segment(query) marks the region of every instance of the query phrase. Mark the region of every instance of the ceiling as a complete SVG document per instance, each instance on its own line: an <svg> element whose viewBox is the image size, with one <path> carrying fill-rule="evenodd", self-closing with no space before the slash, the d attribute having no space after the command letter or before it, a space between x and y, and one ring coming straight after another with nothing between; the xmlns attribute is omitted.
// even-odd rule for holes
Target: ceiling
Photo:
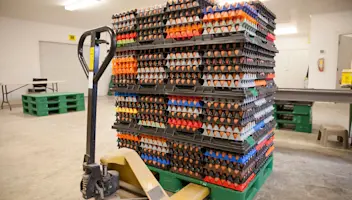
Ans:
<svg viewBox="0 0 352 200"><path fill-rule="evenodd" d="M87 29L109 24L111 21L111 15L117 13L136 8L142 8L164 3L167 0L101 0L102 2L98 6L84 10L70 11L66 11L63 6L68 0L0 0L0 16L10 17L15 18L48 23ZM266 0L264 4L273 11L277 16L277 23L284 23L295 22L298 27L299 34L308 34L310 22L310 15L332 12L338 12L352 10L352 0Z"/></svg>

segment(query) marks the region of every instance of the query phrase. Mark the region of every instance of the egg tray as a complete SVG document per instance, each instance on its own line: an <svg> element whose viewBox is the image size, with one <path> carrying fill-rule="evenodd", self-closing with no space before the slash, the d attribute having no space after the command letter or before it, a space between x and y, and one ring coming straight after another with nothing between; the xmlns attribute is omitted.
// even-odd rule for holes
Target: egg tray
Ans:
<svg viewBox="0 0 352 200"><path fill-rule="evenodd" d="M136 117L137 115L136 114L122 113L116 113L116 122L122 123L125 124L135 123L137 118Z"/></svg>
<svg viewBox="0 0 352 200"><path fill-rule="evenodd" d="M170 106L180 106L189 107L202 108L203 106L202 98L201 97L193 96L189 97L185 96L170 95L169 97L168 95L168 100L167 105Z"/></svg>
<svg viewBox="0 0 352 200"><path fill-rule="evenodd" d="M270 147L267 152L266 152L262 155L257 157L256 160L256 167L254 171L256 174L260 171L270 158L273 154L273 150L275 149L274 145Z"/></svg>
<svg viewBox="0 0 352 200"><path fill-rule="evenodd" d="M245 121L244 120L248 119L252 119L253 115L267 108L272 107L273 109L273 106L274 102L267 102L267 103L258 107L253 107L255 108L242 112L244 111L231 111L224 107L223 110L217 109L218 110L212 109L207 109L203 110L204 115L203 113L204 118L203 122L214 122L217 124L222 124L219 120L211 119L208 118L209 116L212 117L228 118L232 119L236 119L239 121L230 125L240 124Z"/></svg>
<svg viewBox="0 0 352 200"><path fill-rule="evenodd" d="M257 122L253 121L249 123L245 126L240 126L232 125L234 126L224 124L220 124L220 128L218 129L219 125L213 125L216 123L204 123L202 129L203 127L203 131L202 135L209 137L219 138L227 140L242 141L246 140L248 137L252 135L257 131L264 127L266 127L264 126L275 119L269 115L272 113L269 113L258 120L263 120Z"/></svg>
<svg viewBox="0 0 352 200"><path fill-rule="evenodd" d="M259 1L251 1L250 4L256 8L259 14L263 15L264 16L269 20L274 21L276 19L276 15L261 2Z"/></svg>
<svg viewBox="0 0 352 200"><path fill-rule="evenodd" d="M137 9L118 14L116 14L112 16L113 21L112 25L113 23L114 28L125 27L134 26L136 22L136 13Z"/></svg>
<svg viewBox="0 0 352 200"><path fill-rule="evenodd" d="M149 30L152 29L157 29L165 27L164 22L164 13L160 13L159 15L155 15L152 17L145 17L137 19L137 31ZM160 32L163 33L164 31Z"/></svg>
<svg viewBox="0 0 352 200"><path fill-rule="evenodd" d="M208 141L211 141L214 145L219 146L217 149L222 149L219 147L223 146L221 145L226 146L230 144L234 144L232 149L227 148L229 152L230 151L234 151L239 152L244 154L249 151L249 149L255 142L259 140L263 137L268 133L272 132L272 131L275 126L275 122L271 122L267 124L261 129L256 131L251 135L244 140L243 141L239 140L232 140L220 138L211 137L203 135L204 136L203 138L204 140L208 139Z"/></svg>
<svg viewBox="0 0 352 200"><path fill-rule="evenodd" d="M160 115L146 114L142 114L138 113L136 116L136 117L142 124L142 125L156 127L162 128L167 122L167 117L162 115L158 116ZM145 123L143 124L143 122L147 122Z"/></svg>
<svg viewBox="0 0 352 200"><path fill-rule="evenodd" d="M115 104L116 107L131 108L136 108L138 107L137 103L138 104L137 102L129 102L121 101L117 101Z"/></svg>
<svg viewBox="0 0 352 200"><path fill-rule="evenodd" d="M138 103L137 98L138 96L136 94L130 93L132 94L125 93L121 93L115 92L115 94L114 94L116 102L115 102L115 106L117 105L116 103L120 102L121 103Z"/></svg>
<svg viewBox="0 0 352 200"><path fill-rule="evenodd" d="M113 15L112 14L112 19L115 20L114 23L116 22L117 23L122 23L126 21L136 20L135 19L137 11L137 9L134 9L126 12L120 13Z"/></svg>
<svg viewBox="0 0 352 200"><path fill-rule="evenodd" d="M137 12L137 16L136 17L137 19L141 19L151 17L157 16L164 15L165 6L167 5L158 5L152 8L143 9L139 9Z"/></svg>
<svg viewBox="0 0 352 200"><path fill-rule="evenodd" d="M148 109L164 111L168 111L168 106L167 108L166 102L157 102L153 103L149 102L138 102L137 105L138 108L143 109ZM147 112L146 114L148 114Z"/></svg>
<svg viewBox="0 0 352 200"><path fill-rule="evenodd" d="M117 139L118 145L117 144L118 148L129 148L134 150L138 152L136 153L139 153L139 143L137 142L132 141L123 139Z"/></svg>
<svg viewBox="0 0 352 200"><path fill-rule="evenodd" d="M261 48L265 49L271 53L269 54L274 56L278 52L275 46L272 42L268 41L264 41L256 36L255 37L251 37L245 34L241 33L237 33L229 37L216 38L212 37L206 37L202 36L196 39L194 38L188 41L180 41L176 42L176 40L169 39L162 41L158 44L142 45L134 47L129 47L117 48L117 52L121 51L132 50L144 50L165 49L166 52L168 52L174 48L181 48L181 47L185 48L187 47L196 50L200 49L204 49L208 47L229 46L233 46L234 44L238 48L251 45L255 50Z"/></svg>
<svg viewBox="0 0 352 200"><path fill-rule="evenodd" d="M142 159L147 165L156 167L161 169L168 170L170 166L170 162L169 159L163 157L150 155L146 154L141 154L140 156Z"/></svg>
<svg viewBox="0 0 352 200"><path fill-rule="evenodd" d="M182 88L191 89L197 86L201 86L202 82L201 77L201 73L190 72L182 73L183 72L175 73L174 72L169 74L168 83L167 82L166 88L170 88L175 87Z"/></svg>
<svg viewBox="0 0 352 200"><path fill-rule="evenodd" d="M136 83L136 79L123 79L119 77L115 77L114 79L114 83L113 81L115 87L118 88L125 88L129 86L127 85L135 85Z"/></svg>
<svg viewBox="0 0 352 200"><path fill-rule="evenodd" d="M273 94L277 89L276 85L271 81L266 81L268 85L264 87L246 88L248 89L238 88L231 88L233 89L225 88L219 88L198 86L194 87L178 87L171 85L162 86L160 85L149 87L138 85L128 85L125 87L115 87L110 90L117 92L131 93L129 92L140 94L146 94L173 95L187 96L210 97L223 98L241 100L252 97L265 95L265 96Z"/></svg>
<svg viewBox="0 0 352 200"><path fill-rule="evenodd" d="M254 146L259 141L268 133L272 131L276 124L272 121L264 126L263 128L255 132L244 141L233 141L225 139L209 137L197 134L183 133L177 132L173 130L164 129L160 128L155 128L143 126L136 124L137 123L124 124L116 122L111 128L121 131L129 131L141 134L147 134L147 135L163 137L170 140L184 142L190 144L197 145L214 149L233 152L240 154L247 154L250 148Z"/></svg>
<svg viewBox="0 0 352 200"><path fill-rule="evenodd" d="M203 74L202 79L205 81L228 81L226 82L228 83L224 85L228 85L226 86L231 85L229 81L233 82L234 81L235 81L234 84L236 84L236 81L250 81L260 80L267 79L267 78L270 73L232 73L224 72L220 71L221 72L208 72ZM219 69L225 71L226 67L227 66L216 66L215 65L214 70L219 71ZM220 83L221 87L222 86L225 84Z"/></svg>
<svg viewBox="0 0 352 200"><path fill-rule="evenodd" d="M254 122L259 122L263 120L267 116L274 113L273 110L275 109L271 105L272 109L270 112L266 113L259 118L256 118L256 117L252 115L247 117L241 117L237 115L227 116L215 116L216 114L209 115L205 114L204 115L203 123L208 123L220 125L237 126L245 126L249 123ZM254 114L256 114L260 113L260 111L259 111ZM270 106L265 108L269 108L270 110ZM230 112L229 115L231 114Z"/></svg>
<svg viewBox="0 0 352 200"><path fill-rule="evenodd" d="M183 113L171 112L169 112L168 117L171 118L183 119L187 120L198 121L203 121L203 119L200 115L200 114Z"/></svg>
<svg viewBox="0 0 352 200"><path fill-rule="evenodd" d="M213 35L216 37L230 37L234 34L247 34L250 36L257 36L256 33L257 30L256 25L246 20L238 20L234 22L229 24L218 25L217 23L212 24L208 23L204 25L203 24L204 29L203 34L204 36L209 35Z"/></svg>
<svg viewBox="0 0 352 200"><path fill-rule="evenodd" d="M137 118L140 119L141 119L143 115L144 116L154 115L157 116L167 116L168 114L169 113L165 110L149 109L141 109L138 111Z"/></svg>
<svg viewBox="0 0 352 200"><path fill-rule="evenodd" d="M139 152L146 154L159 157L164 157L169 159L170 158L169 153L169 149L167 148L154 145L140 143L140 145L141 151Z"/></svg>
<svg viewBox="0 0 352 200"><path fill-rule="evenodd" d="M215 110L220 110L225 109L229 111L242 112L247 112L245 111L254 109L259 106L264 105L273 105L273 99L274 99L272 95L259 95L261 96L247 98L240 100L227 99L223 98L205 97L203 99L204 103L203 108L204 110L208 109Z"/></svg>
<svg viewBox="0 0 352 200"><path fill-rule="evenodd" d="M137 76L138 82L136 82L140 85L147 85L151 86L160 85L164 85L167 80L168 76L167 73L157 73L153 72L155 73L142 74L138 74Z"/></svg>
<svg viewBox="0 0 352 200"><path fill-rule="evenodd" d="M174 118L169 118L168 121L167 128L167 132L171 132L175 131L180 133L189 134L200 134L203 132L202 127L202 122L200 121L190 120Z"/></svg>
<svg viewBox="0 0 352 200"><path fill-rule="evenodd" d="M259 157L260 158L266 155L269 155L270 154L272 150L270 150L272 146L273 148L274 142L273 144L274 138L274 133L270 133L272 134L268 134L264 142L264 145L260 144L258 144L256 148L262 148L258 150L257 150L256 155L256 159L257 161Z"/></svg>
<svg viewBox="0 0 352 200"><path fill-rule="evenodd" d="M203 177L203 173L201 168L198 168L189 163L186 163L180 164L177 162L171 162L170 169L170 171L175 173L184 175L190 177L198 179L200 179L200 181Z"/></svg>
<svg viewBox="0 0 352 200"><path fill-rule="evenodd" d="M189 163L196 167L199 167L203 165L204 157L201 151L197 153L195 152L188 152L184 150L170 149L170 158L175 162L184 162Z"/></svg>
<svg viewBox="0 0 352 200"><path fill-rule="evenodd" d="M233 183L239 184L243 184L246 183L249 178L254 172L256 164L254 161L250 162L246 168L240 170L236 169L235 165L231 164L233 163L226 164L226 162L219 162L219 160L215 160L213 164L209 163L210 161L204 165L204 170L205 180L210 177L211 178L219 178L223 180L227 180Z"/></svg>
<svg viewBox="0 0 352 200"><path fill-rule="evenodd" d="M197 67L201 65L203 65L202 59L200 58L193 58L187 59L188 58L184 59L170 60L168 60L166 61L165 66L169 67L168 68L172 67L183 66L197 66Z"/></svg>
<svg viewBox="0 0 352 200"><path fill-rule="evenodd" d="M221 176L218 172L217 174L213 173L210 177L209 175L204 178L204 181L219 185L225 187L240 191L244 191L249 184L255 177L258 174L265 164L270 158L273 152L269 152L268 157L258 157L249 165L247 169L240 174L240 176L235 176L237 177L230 176L226 177L226 175L222 174Z"/></svg>
<svg viewBox="0 0 352 200"><path fill-rule="evenodd" d="M123 139L139 142L140 141L140 137L138 133L129 131L116 131L116 137Z"/></svg>

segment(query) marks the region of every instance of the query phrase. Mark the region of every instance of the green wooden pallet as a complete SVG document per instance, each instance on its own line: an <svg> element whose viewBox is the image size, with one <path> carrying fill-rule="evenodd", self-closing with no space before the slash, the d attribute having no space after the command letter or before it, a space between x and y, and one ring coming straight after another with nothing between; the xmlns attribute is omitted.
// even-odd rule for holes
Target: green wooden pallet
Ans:
<svg viewBox="0 0 352 200"><path fill-rule="evenodd" d="M210 200L225 200L229 199L234 200L252 200L263 185L272 172L273 168L273 155L267 161L259 172L254 179L243 192L233 190L216 185L199 180L182 175L168 171L162 170L154 167L148 166L149 169L156 174L156 178L157 177L161 186L166 190L174 193L179 191L189 183L193 183L197 184L202 185L210 189L210 196L207 198Z"/></svg>
<svg viewBox="0 0 352 200"><path fill-rule="evenodd" d="M293 130L297 132L312 133L312 124L305 124L295 123L290 121L282 120L276 120L277 124L276 129L286 129Z"/></svg>
<svg viewBox="0 0 352 200"><path fill-rule="evenodd" d="M69 112L74 111L80 111L85 110L84 93L42 93L40 94L35 94L23 95L22 97L23 111L25 114L29 114L37 116L45 116L53 114L60 114Z"/></svg>
<svg viewBox="0 0 352 200"><path fill-rule="evenodd" d="M30 94L22 95L22 99L23 101L41 103L58 103L64 101L73 101L81 99L85 100L84 99L84 94L82 93L42 93L38 94Z"/></svg>
<svg viewBox="0 0 352 200"><path fill-rule="evenodd" d="M302 105L298 104L292 105L290 106L293 106L293 110L292 111L282 110L280 109L284 109L281 107L286 105L285 104L281 102L279 103L274 105L275 110L277 113L288 114L294 114L307 115L311 115L311 105ZM289 105L291 104L286 104Z"/></svg>

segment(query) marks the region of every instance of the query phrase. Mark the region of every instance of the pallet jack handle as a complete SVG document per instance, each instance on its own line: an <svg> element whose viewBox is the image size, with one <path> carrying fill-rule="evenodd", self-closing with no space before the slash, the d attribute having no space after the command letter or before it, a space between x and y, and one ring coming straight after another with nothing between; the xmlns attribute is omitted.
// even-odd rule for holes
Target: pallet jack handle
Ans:
<svg viewBox="0 0 352 200"><path fill-rule="evenodd" d="M114 32L111 28L105 26L99 28L84 32L79 40L78 47L78 57L81 64L83 70L88 79L88 90L87 123L86 155L85 153L84 157L83 166L85 169L87 165L95 163L96 125L96 116L98 89L98 82L102 75L105 71L114 55L116 50L116 42L115 38L116 36ZM102 33L108 33L110 37L110 47L108 53L100 67L99 64L100 44L109 44L107 41L101 39ZM85 40L90 35L90 46L89 63L89 67L84 59L83 52L83 48Z"/></svg>
<svg viewBox="0 0 352 200"><path fill-rule="evenodd" d="M114 55L116 50L116 44L115 35L114 31L110 28L106 26L84 32L82 35L79 40L78 47L78 57L85 74L88 79L89 75L89 69L93 70L94 66L93 67L94 60L92 63L92 58L94 58L94 54L92 54L92 48L102 43L105 43L110 44L103 40L100 40L101 33L107 32L109 34L111 43L110 48L108 54L99 68L99 70L95 75L93 80L95 84L96 83L97 83L106 69ZM88 67L83 55L83 48L85 40L88 36L91 36L90 51L90 66Z"/></svg>

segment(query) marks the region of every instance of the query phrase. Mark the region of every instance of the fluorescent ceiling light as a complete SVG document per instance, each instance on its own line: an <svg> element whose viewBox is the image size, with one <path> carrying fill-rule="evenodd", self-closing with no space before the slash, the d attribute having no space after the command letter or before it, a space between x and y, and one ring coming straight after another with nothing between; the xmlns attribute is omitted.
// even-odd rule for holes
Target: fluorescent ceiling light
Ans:
<svg viewBox="0 0 352 200"><path fill-rule="evenodd" d="M99 3L101 1L99 0L75 0L75 1L69 4L65 5L65 10L73 11L76 10L85 8L93 6Z"/></svg>
<svg viewBox="0 0 352 200"><path fill-rule="evenodd" d="M291 26L287 27L284 27L278 28L273 32L277 35L287 35L294 34L298 33L297 27L295 26Z"/></svg>

